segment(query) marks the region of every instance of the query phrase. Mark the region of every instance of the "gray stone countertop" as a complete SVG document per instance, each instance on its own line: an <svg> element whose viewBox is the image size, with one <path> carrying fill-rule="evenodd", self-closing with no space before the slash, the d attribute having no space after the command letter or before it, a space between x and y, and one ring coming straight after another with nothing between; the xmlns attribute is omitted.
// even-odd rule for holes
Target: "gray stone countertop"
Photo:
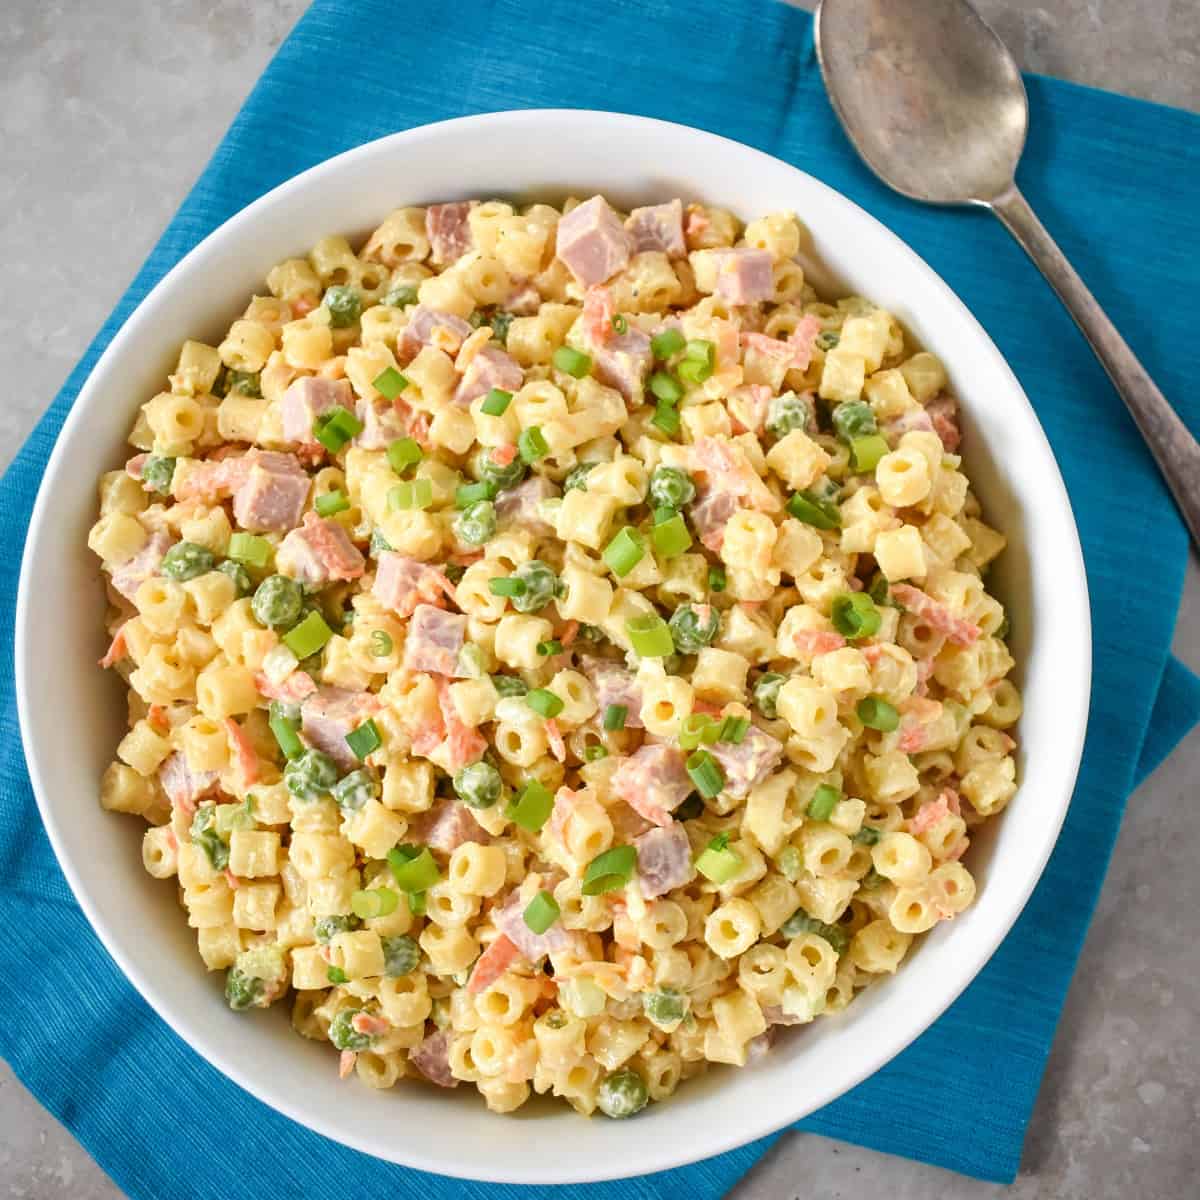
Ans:
<svg viewBox="0 0 1200 1200"><path fill-rule="evenodd" d="M0 358L8 364L7 404L0 410L0 468L35 423L179 204L260 72L305 6L305 0L116 0L85 6L53 0L7 0L0 16L0 254L9 276L0 313ZM880 1196L893 1200L976 1200L1007 1195L1014 1200L1176 1200L1197 1195L1200 1104L1200 944L1186 932L1200 906L1200 823L1191 817L1200 765L1200 737L1192 736L1133 798L1073 985L1029 1132L1020 1178L1010 1190L810 1135L787 1134L732 1194L738 1200ZM1200 110L1200 4L1192 0L978 0L978 6L1027 68L1184 107ZM116 1200L122 1193L0 1063L0 1195L35 1200ZM1200 669L1200 577L1191 563L1174 649L1191 667Z"/></svg>

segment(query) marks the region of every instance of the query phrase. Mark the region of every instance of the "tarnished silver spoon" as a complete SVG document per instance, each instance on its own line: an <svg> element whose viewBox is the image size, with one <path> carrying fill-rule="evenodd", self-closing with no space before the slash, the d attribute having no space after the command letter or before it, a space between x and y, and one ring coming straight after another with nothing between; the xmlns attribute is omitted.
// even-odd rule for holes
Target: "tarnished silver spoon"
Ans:
<svg viewBox="0 0 1200 1200"><path fill-rule="evenodd" d="M1200 447L1015 186L1014 176L1027 134L1028 102L1019 70L1003 43L965 0L821 0L815 18L816 45L823 78L834 108L851 142L874 173L893 189L913 199L931 203L989 207L1031 257L1083 332L1131 413L1175 497L1196 546L1200 549Z"/></svg>

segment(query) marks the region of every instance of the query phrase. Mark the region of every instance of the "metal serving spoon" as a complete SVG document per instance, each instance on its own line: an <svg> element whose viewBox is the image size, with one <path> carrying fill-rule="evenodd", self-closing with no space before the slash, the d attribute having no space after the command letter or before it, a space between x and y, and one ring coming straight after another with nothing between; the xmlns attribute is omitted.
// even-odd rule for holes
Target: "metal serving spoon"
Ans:
<svg viewBox="0 0 1200 1200"><path fill-rule="evenodd" d="M874 173L893 189L913 199L934 204L971 204L990 208L1031 257L1083 332L1131 413L1175 497L1196 546L1200 549L1200 448L1018 190L1014 178L1028 128L1028 103L1020 72L1003 43L965 0L821 0L816 15L816 45L822 74L832 105L853 145Z"/></svg>

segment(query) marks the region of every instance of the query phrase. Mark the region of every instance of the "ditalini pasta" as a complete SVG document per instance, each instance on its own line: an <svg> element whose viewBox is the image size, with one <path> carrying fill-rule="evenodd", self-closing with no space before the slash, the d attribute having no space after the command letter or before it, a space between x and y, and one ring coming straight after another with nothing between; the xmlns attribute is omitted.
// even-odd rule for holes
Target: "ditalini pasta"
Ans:
<svg viewBox="0 0 1200 1200"><path fill-rule="evenodd" d="M225 995L235 1011L289 1001L296 1032L340 1050L340 1071L382 1089L404 1078L475 1086L498 1113L548 1091L583 1112L628 1117L713 1062L743 1065L782 1027L842 1009L864 985L896 970L915 937L970 905L976 885L961 860L975 825L1003 809L1017 789L1012 728L1021 714L1003 608L984 588L983 573L1006 543L984 520L959 464L957 409L939 360L914 348L893 316L864 299L819 300L799 263L800 227L790 212L741 223L728 211L674 200L619 214L598 195L562 208L469 202L396 209L357 252L339 236L277 266L218 346L187 341L166 389L143 404L129 439L138 453L100 481L100 515L88 538L108 580L110 648L102 662L128 682L129 727L99 788L104 807L145 818L144 867L174 881L206 967L226 973Z"/></svg>

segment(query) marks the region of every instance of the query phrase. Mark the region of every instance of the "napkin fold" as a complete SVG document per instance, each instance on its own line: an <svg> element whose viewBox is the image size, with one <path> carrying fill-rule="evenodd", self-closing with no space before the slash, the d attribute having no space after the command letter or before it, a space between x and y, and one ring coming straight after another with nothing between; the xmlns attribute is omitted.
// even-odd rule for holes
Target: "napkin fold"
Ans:
<svg viewBox="0 0 1200 1200"><path fill-rule="evenodd" d="M877 1074L797 1127L992 1180L1011 1181L1056 1024L1129 794L1200 718L1200 680L1168 655L1187 553L1187 538L1154 465L1100 367L1045 284L996 222L979 213L922 208L890 194L859 163L837 126L820 85L807 14L770 0L612 0L584 9L501 0L411 1L400 12L387 0L317 0L281 48L171 225L0 483L0 601L11 611L30 508L49 452L78 390L117 329L166 270L215 226L270 187L341 150L393 131L468 113L518 107L590 107L634 112L704 127L772 153L833 185L890 226L954 286L1005 354L1033 402L1059 459L1080 528L1091 593L1094 643L1092 715L1078 786L1059 843L1021 919L976 980L932 1028ZM12 629L0 630L0 959L0 1054L132 1198L179 1200L344 1193L475 1200L562 1196L566 1190L470 1184L394 1167L329 1142L271 1111L215 1072L156 1017L111 962L72 899L41 828L24 767L13 692ZM1200 405L1189 372L1200 257L1200 121L1193 115L1031 76L1031 129L1020 180L1030 200L1192 429L1200 427ZM568 1190L590 1200L722 1196L774 1139L766 1139L719 1157L659 1175ZM380 195L380 215L407 197Z"/></svg>

